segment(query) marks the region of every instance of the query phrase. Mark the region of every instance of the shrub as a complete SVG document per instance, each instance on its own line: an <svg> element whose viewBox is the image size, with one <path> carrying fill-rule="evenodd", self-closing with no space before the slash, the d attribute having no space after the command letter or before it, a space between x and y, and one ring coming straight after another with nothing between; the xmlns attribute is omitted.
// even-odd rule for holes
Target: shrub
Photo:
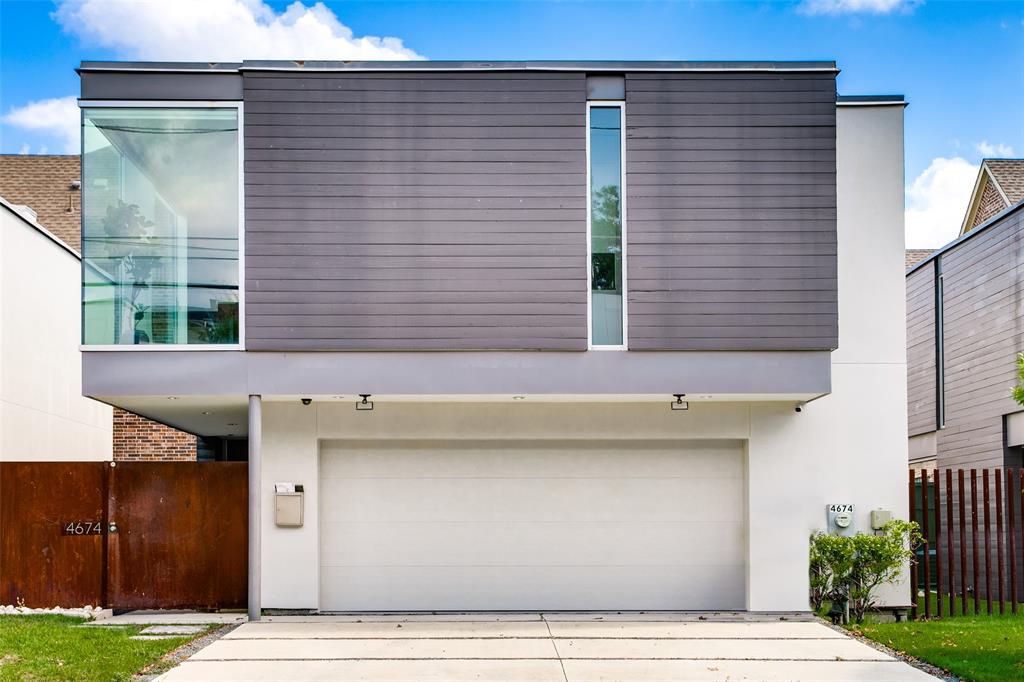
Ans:
<svg viewBox="0 0 1024 682"><path fill-rule="evenodd" d="M815 611L819 611L825 601L836 602L846 599L849 587L850 575L853 569L854 557L854 548L849 538L820 532L811 535L810 567L811 603Z"/></svg>
<svg viewBox="0 0 1024 682"><path fill-rule="evenodd" d="M858 533L852 536L839 536L818 532L811 536L810 565L811 605L818 611L826 599L834 603L847 602L857 623L861 623L867 610L874 606L877 587L897 580L904 565L915 560L914 550L921 540L917 523L894 520L889 522L876 534Z"/></svg>

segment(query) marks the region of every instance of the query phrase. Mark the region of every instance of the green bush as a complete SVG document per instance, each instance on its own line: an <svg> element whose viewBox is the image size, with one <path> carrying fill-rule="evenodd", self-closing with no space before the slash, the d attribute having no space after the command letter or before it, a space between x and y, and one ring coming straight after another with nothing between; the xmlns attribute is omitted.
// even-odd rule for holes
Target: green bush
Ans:
<svg viewBox="0 0 1024 682"><path fill-rule="evenodd" d="M826 600L835 603L847 602L857 623L863 622L864 614L875 605L875 592L879 586L896 581L904 566L915 560L914 548L922 541L917 523L894 520L886 524L878 534L858 533L852 536L830 535L822 532L812 533L810 545L810 596L812 607L818 612Z"/></svg>
<svg viewBox="0 0 1024 682"><path fill-rule="evenodd" d="M1024 406L1024 353L1019 353L1016 360L1017 368L1017 374L1018 380L1016 385L1012 389L1012 396L1017 403Z"/></svg>
<svg viewBox="0 0 1024 682"><path fill-rule="evenodd" d="M827 534L819 532L811 535L810 565L811 603L815 612L820 611L825 601L836 603L846 599L850 578L854 562L854 546L848 537Z"/></svg>

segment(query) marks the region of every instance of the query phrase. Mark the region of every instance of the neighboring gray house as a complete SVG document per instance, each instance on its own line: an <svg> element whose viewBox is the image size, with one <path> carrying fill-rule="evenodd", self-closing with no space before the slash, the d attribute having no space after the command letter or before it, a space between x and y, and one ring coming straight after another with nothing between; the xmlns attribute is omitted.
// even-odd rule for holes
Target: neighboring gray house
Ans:
<svg viewBox="0 0 1024 682"><path fill-rule="evenodd" d="M964 219L965 231L958 239L935 251L908 269L906 276L908 355L908 381L909 459L912 468L1020 468L1024 443L1024 409L1011 398L1010 387L1016 382L1016 356L1024 350L1024 296L1020 287L1024 279L1024 200L1012 205L995 204L996 177L1013 193L1024 188L1024 160L985 159ZM984 208L988 219L978 223L976 214Z"/></svg>
<svg viewBox="0 0 1024 682"><path fill-rule="evenodd" d="M907 509L902 97L836 97L834 62L247 62L232 64L82 63L84 246L84 392L115 405L207 437L249 437L250 614L266 608L330 611L681 609L807 611L807 538L825 525L827 505L854 505L854 530L869 530L870 509ZM277 496L301 485L304 497Z"/></svg>

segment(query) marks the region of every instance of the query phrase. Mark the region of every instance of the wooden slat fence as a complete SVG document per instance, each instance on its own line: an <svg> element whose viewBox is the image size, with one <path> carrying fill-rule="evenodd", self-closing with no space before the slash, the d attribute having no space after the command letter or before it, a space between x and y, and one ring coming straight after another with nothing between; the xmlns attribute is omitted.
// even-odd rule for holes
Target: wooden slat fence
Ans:
<svg viewBox="0 0 1024 682"><path fill-rule="evenodd" d="M1024 469L910 469L908 482L910 495L909 519L920 525L924 541L917 551L918 560L911 568L911 617L951 617L973 614L1017 613L1020 601L1024 596L1024 558L1020 555L1024 547Z"/></svg>

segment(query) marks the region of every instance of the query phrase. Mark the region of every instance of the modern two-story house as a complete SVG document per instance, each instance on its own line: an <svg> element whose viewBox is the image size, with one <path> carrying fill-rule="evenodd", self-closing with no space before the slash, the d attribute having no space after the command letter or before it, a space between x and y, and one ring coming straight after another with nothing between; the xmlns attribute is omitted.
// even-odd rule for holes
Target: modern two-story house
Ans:
<svg viewBox="0 0 1024 682"><path fill-rule="evenodd" d="M226 64L83 62L83 384L86 395L206 437L247 437L250 475L249 608L336 611L595 610L705 609L806 611L808 534L827 525L827 505L854 505L852 530L870 531L871 509L906 510L907 406L903 279L903 98L837 96L834 62L255 62Z"/></svg>

